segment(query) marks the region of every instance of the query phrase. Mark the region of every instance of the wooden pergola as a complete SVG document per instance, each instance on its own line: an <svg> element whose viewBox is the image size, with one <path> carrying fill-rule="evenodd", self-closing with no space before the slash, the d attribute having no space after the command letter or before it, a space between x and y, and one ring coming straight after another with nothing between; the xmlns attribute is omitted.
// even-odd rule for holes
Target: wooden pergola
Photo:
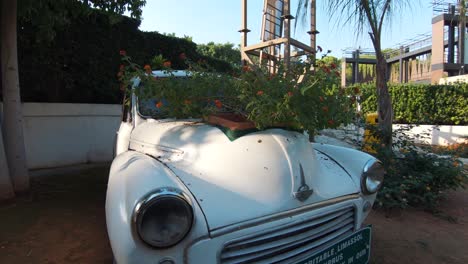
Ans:
<svg viewBox="0 0 468 264"><path fill-rule="evenodd" d="M264 4L261 34L261 42L253 45L247 45L247 39L249 31L247 24L247 14L248 0L241 0L242 10L242 23L240 32L241 34L241 51L242 61L244 65L251 64L252 66L256 62L268 65L270 72L275 72L280 62L284 63L285 67L290 66L291 58L306 55L313 60L315 60L316 40L316 36L319 32L316 29L316 0L310 0L309 8L310 18L310 31L307 32L310 36L310 45L307 45L291 37L291 21L295 18L290 13L290 0L264 0ZM255 61L253 57L259 58Z"/></svg>

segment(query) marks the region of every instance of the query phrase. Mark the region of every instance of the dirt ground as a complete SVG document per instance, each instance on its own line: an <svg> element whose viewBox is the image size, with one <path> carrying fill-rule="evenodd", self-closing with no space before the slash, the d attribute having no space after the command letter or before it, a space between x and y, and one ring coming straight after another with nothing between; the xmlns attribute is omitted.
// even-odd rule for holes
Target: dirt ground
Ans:
<svg viewBox="0 0 468 264"><path fill-rule="evenodd" d="M105 225L104 204L108 167L93 169L84 173L33 178L31 195L17 199L14 203L0 205L0 263L12 264L22 263L112 263L112 255L109 245ZM441 215L435 216L424 211L411 209L400 213L393 212L389 215L381 211L373 211L366 222L373 225L373 238L371 263L380 264L408 264L431 263L464 264L468 263L468 191L451 192L443 203Z"/></svg>

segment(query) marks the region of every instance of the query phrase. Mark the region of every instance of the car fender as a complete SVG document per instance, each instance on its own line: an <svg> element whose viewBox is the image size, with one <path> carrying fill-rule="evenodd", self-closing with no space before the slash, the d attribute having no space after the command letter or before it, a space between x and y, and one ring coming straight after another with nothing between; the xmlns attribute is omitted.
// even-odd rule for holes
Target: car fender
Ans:
<svg viewBox="0 0 468 264"><path fill-rule="evenodd" d="M360 182L365 164L370 160L377 160L373 156L361 151L349 148L325 144L319 143L312 143L314 149L326 155L331 159L338 163L344 170L346 170L358 186L361 186ZM361 195L366 202L368 202L371 208L376 198L376 193L368 195L366 195L361 191ZM370 211L370 208L366 209L364 213L364 219Z"/></svg>
<svg viewBox="0 0 468 264"><path fill-rule="evenodd" d="M170 258L177 263L183 263L185 253L180 250L182 248L187 248L189 243L197 238L209 236L205 218L201 210L196 201L188 190L172 171L159 161L147 155L132 151L127 151L117 156L114 160L110 169L108 187L106 201L106 219L108 232L115 259L117 263L158 263L158 259ZM149 246L140 240L135 230L132 218L134 209L137 203L144 197L153 191L162 187L172 187L177 188L185 193L190 199L192 205L194 216L194 220L191 231L188 233L187 237L174 247L163 249L156 249Z"/></svg>

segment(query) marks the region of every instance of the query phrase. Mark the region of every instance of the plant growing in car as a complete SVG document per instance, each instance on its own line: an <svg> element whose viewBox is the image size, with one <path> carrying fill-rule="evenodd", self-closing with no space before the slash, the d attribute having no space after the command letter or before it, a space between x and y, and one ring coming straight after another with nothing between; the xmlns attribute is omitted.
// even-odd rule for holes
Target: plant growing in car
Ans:
<svg viewBox="0 0 468 264"><path fill-rule="evenodd" d="M339 71L336 65L327 66L323 64L312 65L304 61L299 61L287 69L280 66L275 73L271 73L264 67L244 66L241 71L232 75L212 72L202 62L196 63L186 60L189 67L189 78L175 78L173 73L177 72L170 68L170 62L164 61L163 70L172 77L164 78L159 78L152 75L151 65L140 66L132 62L126 54L122 57L123 66L119 75L121 81L125 87L129 87L137 76L144 85L137 91L139 100L152 99L159 114L170 117L179 118L202 118L214 113L225 112L231 112L239 115L254 123L258 129L281 126L289 129L300 130L306 130L312 133L323 128L334 128L342 124L349 123L354 114L352 98L346 95L343 89L336 85L339 75ZM158 63L165 60L160 56L156 56Z"/></svg>

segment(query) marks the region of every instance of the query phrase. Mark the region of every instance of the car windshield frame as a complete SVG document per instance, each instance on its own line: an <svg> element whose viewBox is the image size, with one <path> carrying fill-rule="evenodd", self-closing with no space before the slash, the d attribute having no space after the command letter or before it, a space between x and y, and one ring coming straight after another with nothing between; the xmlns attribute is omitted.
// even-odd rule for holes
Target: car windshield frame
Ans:
<svg viewBox="0 0 468 264"><path fill-rule="evenodd" d="M152 76L158 78L179 78L184 79L189 78L193 75L191 72L182 70L178 70L174 71L152 71ZM142 112L141 109L143 102L135 92L134 94L135 98L136 110L138 116L144 119L152 119L156 120L175 119L172 117L164 116L155 114L153 115ZM155 108L156 102L159 100L155 98L151 99L145 99L146 101L150 101L145 103L148 108L158 113L158 109ZM139 79L133 86L135 90L140 88L139 87L143 85ZM160 101L165 101L163 99Z"/></svg>

